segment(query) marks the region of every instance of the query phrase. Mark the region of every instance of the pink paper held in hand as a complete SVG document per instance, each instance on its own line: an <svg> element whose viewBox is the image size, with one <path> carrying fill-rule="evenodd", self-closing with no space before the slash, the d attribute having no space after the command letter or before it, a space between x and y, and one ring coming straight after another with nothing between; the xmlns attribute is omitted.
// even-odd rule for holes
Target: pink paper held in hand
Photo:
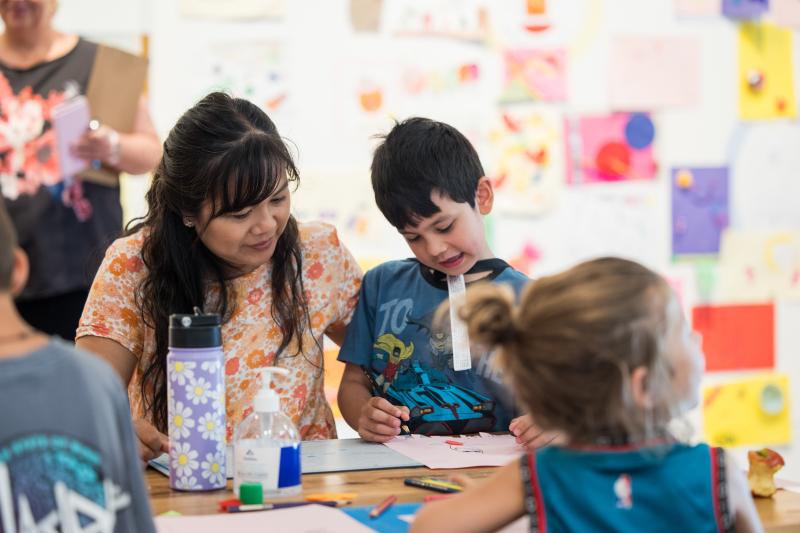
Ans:
<svg viewBox="0 0 800 533"><path fill-rule="evenodd" d="M62 177L71 177L87 169L89 162L83 159L76 157L72 154L71 148L87 131L90 120L90 111L88 101L84 96L76 96L59 104L52 109L52 122L55 132L60 168Z"/></svg>

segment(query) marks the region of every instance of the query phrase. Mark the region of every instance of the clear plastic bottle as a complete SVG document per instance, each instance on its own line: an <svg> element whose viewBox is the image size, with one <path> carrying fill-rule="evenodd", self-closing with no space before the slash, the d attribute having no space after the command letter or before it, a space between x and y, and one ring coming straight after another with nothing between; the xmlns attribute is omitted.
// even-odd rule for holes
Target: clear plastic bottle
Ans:
<svg viewBox="0 0 800 533"><path fill-rule="evenodd" d="M234 492L239 497L239 486L243 483L261 483L264 498L298 494L301 490L300 440L299 433L290 419L280 411L280 400L276 392L269 387L273 374L288 374L287 370L275 367L267 367L259 370L262 377L262 387L255 397L253 404L253 411L236 428L234 434Z"/></svg>

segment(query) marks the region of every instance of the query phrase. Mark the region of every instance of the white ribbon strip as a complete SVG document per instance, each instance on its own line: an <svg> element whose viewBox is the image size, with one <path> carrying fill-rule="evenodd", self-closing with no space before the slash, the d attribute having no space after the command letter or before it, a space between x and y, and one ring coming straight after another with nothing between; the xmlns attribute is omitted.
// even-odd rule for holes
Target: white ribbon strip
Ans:
<svg viewBox="0 0 800 533"><path fill-rule="evenodd" d="M450 307L451 340L453 355L453 367L455 371L467 370L471 368L471 358L469 340L467 329L465 323L458 317L458 311L462 304L465 298L465 283L463 275L453 276L448 275L447 278Z"/></svg>

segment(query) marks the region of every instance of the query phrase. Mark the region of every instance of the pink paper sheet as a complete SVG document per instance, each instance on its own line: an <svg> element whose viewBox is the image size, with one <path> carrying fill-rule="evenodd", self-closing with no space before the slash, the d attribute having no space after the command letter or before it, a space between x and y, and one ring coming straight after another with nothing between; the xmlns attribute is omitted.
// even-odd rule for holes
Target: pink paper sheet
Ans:
<svg viewBox="0 0 800 533"><path fill-rule="evenodd" d="M489 466L502 466L514 460L524 453L524 449L517 445L514 437L510 435L494 435L482 433L478 435L450 437L411 435L398 437L384 444L395 451L424 464L430 469L447 469ZM460 441L460 445L448 444L447 441Z"/></svg>

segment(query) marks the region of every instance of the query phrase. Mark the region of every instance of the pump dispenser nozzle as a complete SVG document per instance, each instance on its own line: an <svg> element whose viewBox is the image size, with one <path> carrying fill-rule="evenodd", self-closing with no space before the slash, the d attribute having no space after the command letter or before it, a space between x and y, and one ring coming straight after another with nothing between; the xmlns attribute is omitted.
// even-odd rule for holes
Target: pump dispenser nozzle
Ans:
<svg viewBox="0 0 800 533"><path fill-rule="evenodd" d="M265 367L257 370L261 375L262 384L261 389L256 395L253 403L254 411L259 412L276 412L280 410L280 399L277 394L270 386L273 374L279 374L285 376L289 373L287 369L276 367Z"/></svg>

